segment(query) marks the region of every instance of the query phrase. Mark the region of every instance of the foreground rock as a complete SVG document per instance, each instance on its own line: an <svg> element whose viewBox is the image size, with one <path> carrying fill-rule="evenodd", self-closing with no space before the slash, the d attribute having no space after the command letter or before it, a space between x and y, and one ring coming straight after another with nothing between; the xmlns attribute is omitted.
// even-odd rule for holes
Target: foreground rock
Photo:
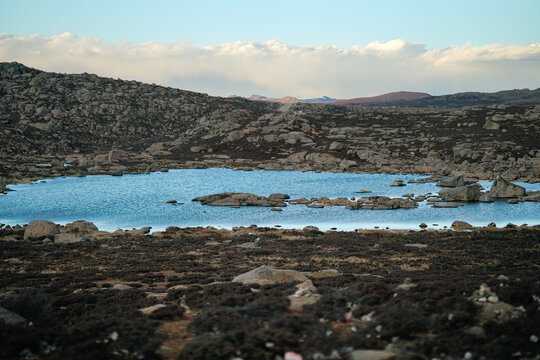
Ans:
<svg viewBox="0 0 540 360"><path fill-rule="evenodd" d="M217 206L250 206L273 207L285 207L287 204L278 198L272 198L246 193L239 193L225 192L227 193L222 193L211 195L194 198L192 201L197 201L204 205Z"/></svg>
<svg viewBox="0 0 540 360"><path fill-rule="evenodd" d="M515 198L523 196L526 196L525 188L514 184L506 180L502 176L497 176L490 190L490 196L496 199L505 198Z"/></svg>
<svg viewBox="0 0 540 360"><path fill-rule="evenodd" d="M59 229L58 225L50 221L46 220L34 220L28 224L26 229L24 233L24 240L34 241L41 240L47 238L53 238L55 234L59 233Z"/></svg>
<svg viewBox="0 0 540 360"><path fill-rule="evenodd" d="M309 280L303 273L292 270L282 270L264 265L255 269L235 277L232 281L244 284L250 284L269 285L293 282L303 282Z"/></svg>

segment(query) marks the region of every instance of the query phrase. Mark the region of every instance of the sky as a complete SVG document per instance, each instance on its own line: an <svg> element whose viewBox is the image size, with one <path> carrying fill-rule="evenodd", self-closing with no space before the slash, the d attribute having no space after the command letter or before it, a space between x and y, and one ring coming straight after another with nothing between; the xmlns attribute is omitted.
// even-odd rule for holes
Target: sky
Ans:
<svg viewBox="0 0 540 360"><path fill-rule="evenodd" d="M325 95L340 98L376 95L384 92L404 90L441 94L465 91L493 91L517 88L539 88L540 81L540 0L448 1L444 0L296 1L249 1L95 0L91 1L55 0L0 0L0 61L17 61L46 71L67 72L89 72L116 78L131 79L223 96L259 94L269 96L319 97Z"/></svg>

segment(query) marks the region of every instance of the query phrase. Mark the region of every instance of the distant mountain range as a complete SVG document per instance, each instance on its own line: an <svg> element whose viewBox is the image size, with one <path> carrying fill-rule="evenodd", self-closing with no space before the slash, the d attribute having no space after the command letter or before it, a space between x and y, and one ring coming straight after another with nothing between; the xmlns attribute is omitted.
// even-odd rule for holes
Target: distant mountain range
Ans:
<svg viewBox="0 0 540 360"><path fill-rule="evenodd" d="M491 93L473 92L465 92L453 94L437 96L433 96L429 94L420 92L410 92L406 91L392 92L376 96L347 99L336 99L325 96L320 98L304 99L300 99L290 96L279 98L270 98L258 95L252 95L249 100L280 103L321 103L335 105L353 105L374 106L387 105L385 106L426 107L453 108L458 108L466 106L487 106L496 104L517 105L540 105L540 88L534 90L524 89L518 89L495 92Z"/></svg>
<svg viewBox="0 0 540 360"><path fill-rule="evenodd" d="M331 104L338 105L350 105L363 104L380 103L384 103L398 101L402 101L422 99L427 98L432 96L430 94L417 92L400 91L398 92L392 92L376 96L368 97L362 97L331 102Z"/></svg>

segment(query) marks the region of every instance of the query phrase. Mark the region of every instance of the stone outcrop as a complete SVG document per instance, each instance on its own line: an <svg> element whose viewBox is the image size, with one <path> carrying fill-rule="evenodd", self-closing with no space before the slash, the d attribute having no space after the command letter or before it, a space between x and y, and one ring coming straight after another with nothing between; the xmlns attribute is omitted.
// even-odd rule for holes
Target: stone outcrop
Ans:
<svg viewBox="0 0 540 360"><path fill-rule="evenodd" d="M285 207L286 203L279 199L266 197L247 193L237 193L227 192L223 193L210 195L195 198L191 201L197 201L204 205L219 206L249 206L272 207Z"/></svg>
<svg viewBox="0 0 540 360"><path fill-rule="evenodd" d="M526 194L525 188L514 184L506 180L502 176L496 177L490 190L490 194L493 198L497 199L502 198L516 198L521 196L525 196Z"/></svg>
<svg viewBox="0 0 540 360"><path fill-rule="evenodd" d="M439 193L440 198L444 201L463 201L468 202L477 201L480 199L481 193L480 189L478 185L468 185L466 186L460 186L453 188L448 188L442 189Z"/></svg>

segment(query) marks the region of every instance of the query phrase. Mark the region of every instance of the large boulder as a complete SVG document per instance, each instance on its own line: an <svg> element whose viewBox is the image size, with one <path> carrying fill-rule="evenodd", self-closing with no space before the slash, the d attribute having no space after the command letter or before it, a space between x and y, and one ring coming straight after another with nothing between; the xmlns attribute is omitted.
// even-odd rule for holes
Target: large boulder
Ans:
<svg viewBox="0 0 540 360"><path fill-rule="evenodd" d="M524 187L514 184L506 180L500 176L498 176L493 183L492 188L491 186L490 192L491 196L496 199L499 198L514 198L526 195L526 191Z"/></svg>
<svg viewBox="0 0 540 360"><path fill-rule="evenodd" d="M50 237L51 239L55 234L59 233L58 225L52 222L45 220L34 220L28 224L25 230L24 235L24 239L32 241L39 240Z"/></svg>
<svg viewBox="0 0 540 360"><path fill-rule="evenodd" d="M465 182L463 174L459 176L455 176L449 177L440 181L436 184L437 186L446 187L451 187L453 188L461 186L465 186Z"/></svg>
<svg viewBox="0 0 540 360"><path fill-rule="evenodd" d="M442 189L439 193L439 195L443 201L466 201L464 202L479 201L481 194L480 187L475 184L474 185L460 186L453 188L448 188Z"/></svg>
<svg viewBox="0 0 540 360"><path fill-rule="evenodd" d="M285 207L286 203L279 199L265 197L248 193L237 193L225 192L227 193L222 193L199 197L193 199L192 201L196 201L200 202L204 205L219 206L250 206L273 207Z"/></svg>
<svg viewBox="0 0 540 360"><path fill-rule="evenodd" d="M301 272L290 270L283 270L263 265L255 269L237 276L231 281L246 284L250 284L269 285L293 282L303 282L309 279Z"/></svg>

